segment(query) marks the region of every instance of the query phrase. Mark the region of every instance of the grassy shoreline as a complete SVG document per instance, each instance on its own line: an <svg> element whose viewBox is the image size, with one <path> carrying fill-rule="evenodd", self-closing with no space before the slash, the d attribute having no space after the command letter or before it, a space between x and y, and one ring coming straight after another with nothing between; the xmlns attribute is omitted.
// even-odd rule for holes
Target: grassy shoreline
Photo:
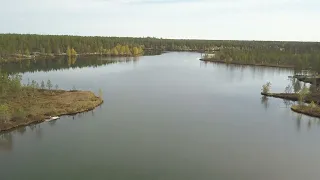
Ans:
<svg viewBox="0 0 320 180"><path fill-rule="evenodd" d="M245 63L237 62L233 61L229 62L222 60L210 59L212 58L208 59L203 58L199 59L200 61L209 62L210 62L226 64L240 65L249 66L255 66L270 67L285 68L289 68L291 69L295 67L291 65L287 65L271 64L265 64L249 63Z"/></svg>
<svg viewBox="0 0 320 180"><path fill-rule="evenodd" d="M37 90L36 94L34 91L26 93L29 94L20 98L14 97L6 97L8 104L11 109L23 109L23 112L18 115L10 117L9 120L0 119L0 132L7 131L14 129L18 127L30 125L31 124L44 122L47 117L52 116L73 115L75 114L92 110L103 103L102 98L98 97L93 93L89 91L75 91L53 90Z"/></svg>
<svg viewBox="0 0 320 180"><path fill-rule="evenodd" d="M302 106L298 105L293 105L291 108L291 110L297 113L299 113L313 117L315 117L320 118L320 107L318 106L314 107L310 107L305 105Z"/></svg>
<svg viewBox="0 0 320 180"><path fill-rule="evenodd" d="M303 102L306 103L312 103L308 105L302 104L304 105L293 105L291 106L291 110L297 113L303 114L308 116L320 118L320 94L318 93L314 93L310 94L305 97ZM261 93L261 95L288 100L293 101L299 101L299 95L295 93Z"/></svg>
<svg viewBox="0 0 320 180"><path fill-rule="evenodd" d="M70 58L81 57L99 56L114 57L137 57L142 56L145 54L140 54L135 56L117 55L118 56L105 54L95 53L79 53L75 56L71 57L67 55L65 54L53 54L41 55L25 57L19 57L21 58L13 57L9 57L0 59L0 65L2 64L15 63L30 60L36 60L49 59L53 59L61 57L70 57Z"/></svg>
<svg viewBox="0 0 320 180"><path fill-rule="evenodd" d="M294 101L299 101L299 95L295 93L262 93L260 94L266 96L271 97L283 99ZM320 93L310 93L312 94L308 94L304 99L305 104L306 103L310 103L313 102L319 105L320 105Z"/></svg>

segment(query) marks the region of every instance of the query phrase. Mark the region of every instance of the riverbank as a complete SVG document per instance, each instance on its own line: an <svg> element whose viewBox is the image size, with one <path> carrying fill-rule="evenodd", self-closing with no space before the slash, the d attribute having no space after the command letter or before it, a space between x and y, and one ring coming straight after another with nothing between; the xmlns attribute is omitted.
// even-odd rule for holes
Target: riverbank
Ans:
<svg viewBox="0 0 320 180"><path fill-rule="evenodd" d="M313 117L317 117L320 118L320 107L318 106L312 107L305 105L299 106L301 105L293 105L291 108L292 111L303 114Z"/></svg>
<svg viewBox="0 0 320 180"><path fill-rule="evenodd" d="M304 102L307 103L312 103L308 105L293 105L291 108L292 111L303 114L313 117L317 117L320 118L320 94L318 93L313 93L306 96ZM260 94L266 96L270 97L279 98L292 101L298 101L299 99L299 95L295 93L262 93Z"/></svg>
<svg viewBox="0 0 320 180"><path fill-rule="evenodd" d="M98 97L93 93L89 91L75 91L53 90L45 90L31 89L29 90L25 90L25 95L19 97L15 96L8 96L1 100L7 103L10 111L11 115L7 120L1 119L0 122L0 132L10 130L22 126L26 126L35 123L45 122L43 121L50 116L71 115L92 110L103 103L102 98Z"/></svg>
<svg viewBox="0 0 320 180"><path fill-rule="evenodd" d="M146 54L140 54L135 56L117 55L104 54L96 53L78 53L77 55L73 56L68 56L65 54L54 54L36 55L35 57L35 55L16 57L12 57L0 58L0 64L16 63L29 60L38 60L49 59L53 59L61 57L68 57L72 58L85 57L95 56L112 57L136 57L143 56ZM153 55L151 52L147 52L146 55ZM160 54L158 53L159 54L154 54L156 55Z"/></svg>
<svg viewBox="0 0 320 180"><path fill-rule="evenodd" d="M294 66L292 65L288 65L272 64L265 64L249 63L244 63L232 61L228 61L212 59L211 58L209 59L202 58L198 60L201 60L199 61L210 62L218 63L229 64L239 65L250 66L256 66L269 67L286 68L294 68Z"/></svg>
<svg viewBox="0 0 320 180"><path fill-rule="evenodd" d="M299 95L295 93L262 93L260 94L266 96L270 97L279 98L294 101L298 101L299 99ZM305 99L304 101L305 103L309 103L313 102L320 105L320 93L310 93L312 94L308 94L304 99Z"/></svg>

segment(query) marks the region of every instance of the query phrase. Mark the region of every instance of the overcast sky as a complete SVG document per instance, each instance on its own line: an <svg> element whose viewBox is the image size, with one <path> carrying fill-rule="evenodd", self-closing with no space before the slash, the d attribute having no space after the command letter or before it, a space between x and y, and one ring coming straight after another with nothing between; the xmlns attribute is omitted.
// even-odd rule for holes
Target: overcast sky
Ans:
<svg viewBox="0 0 320 180"><path fill-rule="evenodd" d="M168 38L207 39L255 40L287 40L310 41L320 41L320 0L0 0L0 33L25 33L58 34L101 36L133 36L144 37L148 36Z"/></svg>

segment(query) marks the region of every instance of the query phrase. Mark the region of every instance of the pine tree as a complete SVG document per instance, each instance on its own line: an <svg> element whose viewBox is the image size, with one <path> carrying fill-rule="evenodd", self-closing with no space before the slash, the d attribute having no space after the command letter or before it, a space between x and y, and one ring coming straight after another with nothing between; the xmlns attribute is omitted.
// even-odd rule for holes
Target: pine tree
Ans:
<svg viewBox="0 0 320 180"><path fill-rule="evenodd" d="M41 82L41 89L45 89L45 84L43 80Z"/></svg>
<svg viewBox="0 0 320 180"><path fill-rule="evenodd" d="M52 87L53 86L50 79L49 81L48 79L47 83L47 87L50 91Z"/></svg>

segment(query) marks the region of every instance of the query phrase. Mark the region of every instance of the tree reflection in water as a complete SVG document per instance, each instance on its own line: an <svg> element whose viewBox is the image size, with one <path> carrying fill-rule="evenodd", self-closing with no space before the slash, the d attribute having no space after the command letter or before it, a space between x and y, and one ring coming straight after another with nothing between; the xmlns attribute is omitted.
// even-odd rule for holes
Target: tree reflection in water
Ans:
<svg viewBox="0 0 320 180"><path fill-rule="evenodd" d="M262 96L261 99L261 104L264 105L264 108L267 109L269 108L269 98L266 96Z"/></svg>
<svg viewBox="0 0 320 180"><path fill-rule="evenodd" d="M38 139L42 139L43 135L42 129L40 124L38 124L36 128L36 136Z"/></svg>
<svg viewBox="0 0 320 180"><path fill-rule="evenodd" d="M20 61L20 62L7 63L1 66L1 70L6 73L11 74L29 72L46 71L44 72L64 69L75 68L93 67L104 66L110 64L119 63L123 62L124 63L129 63L133 62L133 63L137 64L139 60L139 57L118 57L90 56L78 57L58 56L60 57L49 58L45 58L31 61L29 60Z"/></svg>
<svg viewBox="0 0 320 180"><path fill-rule="evenodd" d="M13 147L13 140L12 133L8 132L9 133L3 133L1 134L0 132L0 151L12 151Z"/></svg>
<svg viewBox="0 0 320 180"><path fill-rule="evenodd" d="M56 124L57 120L52 120L54 121L49 121L48 124L52 127Z"/></svg>
<svg viewBox="0 0 320 180"><path fill-rule="evenodd" d="M310 117L300 114L296 113L295 122L296 120L296 127L299 132L302 128L303 125L308 131L311 130L312 127L315 127L320 126L320 119L318 118Z"/></svg>
<svg viewBox="0 0 320 180"><path fill-rule="evenodd" d="M16 132L17 132L21 135L23 135L26 131L27 130L26 127L21 127L17 129Z"/></svg>
<svg viewBox="0 0 320 180"><path fill-rule="evenodd" d="M283 99L283 102L286 108L290 108L294 103L294 102L289 100Z"/></svg>
<svg viewBox="0 0 320 180"><path fill-rule="evenodd" d="M301 114L297 114L296 121L297 130L300 131L301 127L302 114L301 116Z"/></svg>

